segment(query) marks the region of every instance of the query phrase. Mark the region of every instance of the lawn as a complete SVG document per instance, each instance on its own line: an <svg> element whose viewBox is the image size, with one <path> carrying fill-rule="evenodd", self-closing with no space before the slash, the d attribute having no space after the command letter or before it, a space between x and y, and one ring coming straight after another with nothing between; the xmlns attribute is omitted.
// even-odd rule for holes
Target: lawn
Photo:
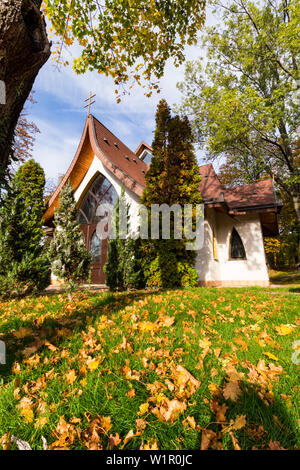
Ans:
<svg viewBox="0 0 300 470"><path fill-rule="evenodd" d="M299 423L299 363L295 342L299 337L299 294L255 288L241 289L220 289L199 288L164 292L104 293L77 292L71 303L65 293L0 303L0 339L7 344L7 364L0 366L0 447L9 448L12 435L29 443L33 449L99 449L289 449L300 448Z"/></svg>

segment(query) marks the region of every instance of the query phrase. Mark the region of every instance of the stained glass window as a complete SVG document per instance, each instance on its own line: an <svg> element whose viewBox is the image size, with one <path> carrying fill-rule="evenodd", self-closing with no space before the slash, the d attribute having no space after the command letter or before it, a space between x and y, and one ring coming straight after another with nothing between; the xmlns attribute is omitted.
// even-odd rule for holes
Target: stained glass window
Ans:
<svg viewBox="0 0 300 470"><path fill-rule="evenodd" d="M87 192L80 206L78 216L79 223L84 224L88 224L99 223L100 217L96 216L96 212L98 207L101 203L107 203L113 206L115 205L117 198L117 193L112 185L104 175L99 174L94 181Z"/></svg>

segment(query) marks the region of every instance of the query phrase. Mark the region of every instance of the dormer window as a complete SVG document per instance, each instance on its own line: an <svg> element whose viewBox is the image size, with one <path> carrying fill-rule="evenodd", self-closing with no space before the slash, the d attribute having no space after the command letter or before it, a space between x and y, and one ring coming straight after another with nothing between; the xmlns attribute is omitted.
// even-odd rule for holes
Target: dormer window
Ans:
<svg viewBox="0 0 300 470"><path fill-rule="evenodd" d="M141 160L148 165L150 165L153 155L152 154L152 152L151 154L149 150L143 150L145 151L141 154L140 159Z"/></svg>
<svg viewBox="0 0 300 470"><path fill-rule="evenodd" d="M109 143L107 138L103 137L105 138L103 138L104 142L108 144Z"/></svg>

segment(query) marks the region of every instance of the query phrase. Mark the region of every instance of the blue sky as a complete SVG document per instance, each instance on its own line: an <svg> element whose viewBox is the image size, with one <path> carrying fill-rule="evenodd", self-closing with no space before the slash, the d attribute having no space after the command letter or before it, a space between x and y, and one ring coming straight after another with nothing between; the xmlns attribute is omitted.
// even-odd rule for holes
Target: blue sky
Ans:
<svg viewBox="0 0 300 470"><path fill-rule="evenodd" d="M33 151L33 157L43 166L47 178L56 182L59 175L65 173L77 149L84 126L87 112L83 107L90 91L96 94L96 102L92 108L92 113L127 145L134 151L142 140L151 144L155 122L155 110L160 99L165 98L171 106L180 102L181 95L176 87L176 83L183 80L185 64L176 69L170 60L166 67L164 76L160 82L161 88L161 94L154 93L151 98L145 98L143 89L137 86L132 89L130 95L124 96L120 104L116 104L115 86L111 78L100 75L96 72L89 72L83 75L77 75L70 66L58 69L50 58L41 70L36 80L33 88L35 92L34 97L37 102L33 105L27 105L27 117L37 125L41 133L37 135ZM186 48L186 60L194 60L204 52L198 45ZM72 58L76 57L76 49L72 49L66 52L65 58L72 64Z"/></svg>

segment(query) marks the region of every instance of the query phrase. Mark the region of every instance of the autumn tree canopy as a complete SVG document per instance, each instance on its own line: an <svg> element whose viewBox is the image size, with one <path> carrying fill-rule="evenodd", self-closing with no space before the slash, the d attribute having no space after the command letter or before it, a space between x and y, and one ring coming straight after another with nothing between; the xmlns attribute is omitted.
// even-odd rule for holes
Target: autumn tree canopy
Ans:
<svg viewBox="0 0 300 470"><path fill-rule="evenodd" d="M192 121L197 141L207 152L209 158L227 158L232 162L237 161L240 167L250 174L266 173L274 176L276 182L292 199L300 227L300 178L299 155L297 151L299 127L299 89L298 92L300 46L299 35L300 13L299 2L295 0L284 0L264 1L257 4L247 0L213 1L216 10L221 13L222 25L207 27L203 34L203 43L207 50L207 62L204 66L200 60L187 64L185 80L179 86L183 94L182 112L187 113Z"/></svg>
<svg viewBox="0 0 300 470"><path fill-rule="evenodd" d="M135 83L141 84L145 79L149 86L148 94L159 86L155 81L162 77L166 62L171 56L177 66L184 61L184 45L196 43L198 30L203 26L205 0L176 0L171 2L162 0L139 0L138 2L130 0L106 0L102 2L98 0L47 0L42 4L42 0L0 0L0 79L6 84L6 105L0 105L0 184L5 178L11 154L14 132L20 113L31 90L35 79L40 69L50 56L50 43L47 34L44 14L48 18L49 26L59 39L57 58L60 63L63 46L79 45L79 53L73 65L76 72L81 73L94 70L113 77L117 86L123 84L129 88Z"/></svg>

